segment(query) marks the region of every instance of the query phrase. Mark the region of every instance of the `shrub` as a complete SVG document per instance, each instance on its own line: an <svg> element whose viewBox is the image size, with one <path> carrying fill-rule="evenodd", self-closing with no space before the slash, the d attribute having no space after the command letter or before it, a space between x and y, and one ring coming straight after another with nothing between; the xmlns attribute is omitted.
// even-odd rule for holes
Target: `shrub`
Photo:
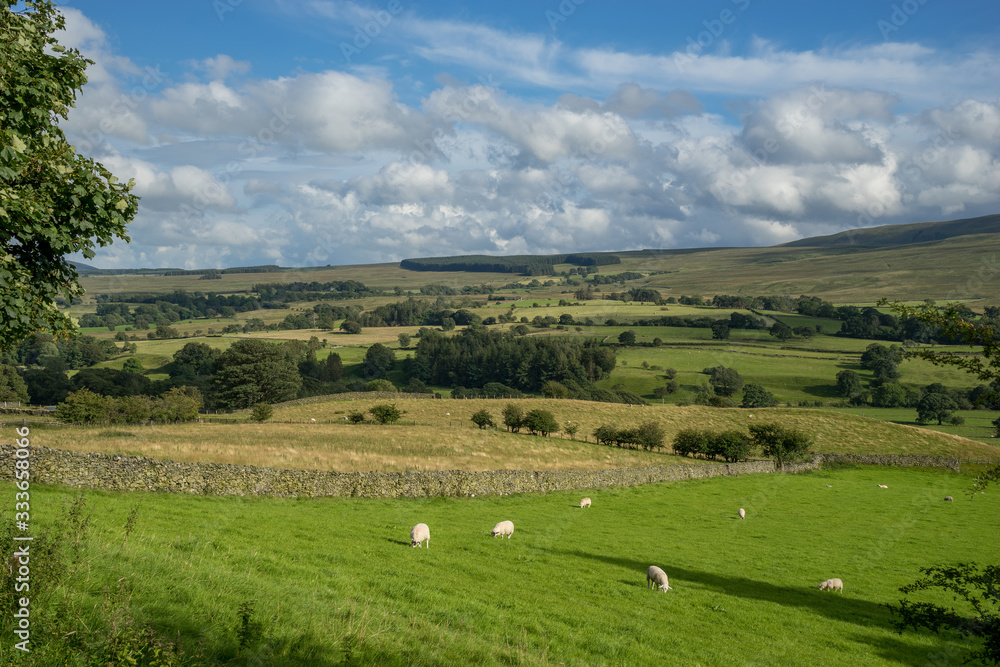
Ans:
<svg viewBox="0 0 1000 667"><path fill-rule="evenodd" d="M64 401L57 406L55 417L61 421L69 423L76 423L89 424L107 421L112 407L112 399L94 393L85 388L69 394Z"/></svg>
<svg viewBox="0 0 1000 667"><path fill-rule="evenodd" d="M402 412L397 408L395 404L379 404L372 407L369 411L375 421L379 424L391 424L396 422L402 417Z"/></svg>
<svg viewBox="0 0 1000 667"><path fill-rule="evenodd" d="M663 440L665 436L665 431L662 425L654 421L647 421L640 425L634 432L634 440L635 444L647 450L658 449L663 446Z"/></svg>
<svg viewBox="0 0 1000 667"><path fill-rule="evenodd" d="M362 332L362 328L360 324L356 321L352 320L346 320L340 324L340 329L349 334L359 334Z"/></svg>
<svg viewBox="0 0 1000 667"><path fill-rule="evenodd" d="M347 419L350 423L354 424L358 424L366 422L365 414L363 412L352 410L347 413Z"/></svg>
<svg viewBox="0 0 1000 667"><path fill-rule="evenodd" d="M377 379L369 382L365 385L365 390L371 392L387 392L392 393L397 392L397 388L392 383L392 382L386 379Z"/></svg>
<svg viewBox="0 0 1000 667"><path fill-rule="evenodd" d="M709 432L697 429L683 429L676 434L672 443L672 447L675 454L682 456L707 455L711 435Z"/></svg>
<svg viewBox="0 0 1000 667"><path fill-rule="evenodd" d="M803 455L808 449L812 439L799 429L787 428L775 422L762 422L749 425L751 441L755 447L760 447L764 455L773 458L781 468L786 461Z"/></svg>
<svg viewBox="0 0 1000 667"><path fill-rule="evenodd" d="M742 388L744 384L743 379L735 369L729 368L723 366L719 366L712 369L710 376L709 382L717 395L729 397L739 392Z"/></svg>
<svg viewBox="0 0 1000 667"><path fill-rule="evenodd" d="M178 422L183 421L192 421L198 419L199 410L203 404L202 396L198 388L187 386L171 388L154 403L151 418L158 421Z"/></svg>
<svg viewBox="0 0 1000 667"><path fill-rule="evenodd" d="M747 460L750 456L753 449L753 445L748 434L738 430L729 430L714 435L712 441L711 450L713 454L720 456L728 462L735 462Z"/></svg>
<svg viewBox="0 0 1000 667"><path fill-rule="evenodd" d="M504 426L512 433L518 433L521 427L525 426L524 419L524 414L522 408L517 404L513 403L509 403L504 406L502 413Z"/></svg>
<svg viewBox="0 0 1000 667"><path fill-rule="evenodd" d="M251 419L256 422L265 422L273 416L273 409L271 405L266 403L259 403L251 408Z"/></svg>
<svg viewBox="0 0 1000 667"><path fill-rule="evenodd" d="M757 408L772 407L776 405L777 401L773 394L761 385L754 383L749 383L744 386L744 392L741 407L746 408Z"/></svg>
<svg viewBox="0 0 1000 667"><path fill-rule="evenodd" d="M151 418L152 410L152 401L146 396L124 396L119 398L110 400L108 406L109 410L108 421L117 424L139 424L147 421Z"/></svg>
<svg viewBox="0 0 1000 667"><path fill-rule="evenodd" d="M485 429L489 427L495 427L495 423L490 412L485 409L481 409L473 414L471 417L471 421L477 425L481 429Z"/></svg>
<svg viewBox="0 0 1000 667"><path fill-rule="evenodd" d="M559 425L552 413L546 410L538 409L534 409L527 412L524 418L523 425L533 434L540 434L547 437L551 433L559 432Z"/></svg>
<svg viewBox="0 0 1000 667"><path fill-rule="evenodd" d="M595 429L592 433L598 443L601 444L610 446L616 441L617 435L617 429L608 425L601 425Z"/></svg>
<svg viewBox="0 0 1000 667"><path fill-rule="evenodd" d="M569 393L567 388L562 384L553 380L549 380L542 386L542 393L545 398L565 398Z"/></svg>
<svg viewBox="0 0 1000 667"><path fill-rule="evenodd" d="M144 369L141 362L137 359L133 358L129 358L124 362L122 370L132 373L139 374L143 373Z"/></svg>

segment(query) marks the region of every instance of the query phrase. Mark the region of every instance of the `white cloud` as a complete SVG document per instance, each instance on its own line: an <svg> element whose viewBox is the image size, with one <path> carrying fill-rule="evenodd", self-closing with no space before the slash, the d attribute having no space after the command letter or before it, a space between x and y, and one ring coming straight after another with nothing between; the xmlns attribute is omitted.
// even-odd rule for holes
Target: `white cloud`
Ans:
<svg viewBox="0 0 1000 667"><path fill-rule="evenodd" d="M678 62L675 54L628 53L610 49L575 49L550 38L454 21L431 21L409 14L383 36L407 45L406 57L488 75L472 86L442 73L436 85L417 81L407 92L431 85L420 102L400 102L391 68L381 66L248 79L252 64L221 54L193 63L180 84L153 75L112 52L101 28L70 7L65 39L99 62L65 129L85 153L99 157L119 178L134 178L141 203L130 246L118 244L101 256L106 264L200 267L274 262L289 265L376 262L415 256L478 253L532 253L702 245L770 244L861 225L921 220L958 213L983 214L1000 206L1000 109L995 96L1000 60L978 52L957 58L920 45L891 43L845 49L792 52L762 41L750 52L736 56L723 49ZM311 15L357 22L373 10L353 3L314 4ZM741 114L705 111L702 99L719 93L745 97L734 101ZM496 80L532 83L531 96Z"/></svg>
<svg viewBox="0 0 1000 667"><path fill-rule="evenodd" d="M193 65L195 69L206 72L212 80L223 80L232 75L240 75L248 73L251 68L251 64L247 61L238 61L226 54L219 54L218 56L205 59L194 63Z"/></svg>

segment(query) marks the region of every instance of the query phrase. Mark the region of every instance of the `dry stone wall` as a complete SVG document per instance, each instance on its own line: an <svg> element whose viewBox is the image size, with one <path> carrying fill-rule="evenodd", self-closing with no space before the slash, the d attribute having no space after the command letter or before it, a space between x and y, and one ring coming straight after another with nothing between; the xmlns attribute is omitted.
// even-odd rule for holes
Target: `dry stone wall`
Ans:
<svg viewBox="0 0 1000 667"><path fill-rule="evenodd" d="M513 470L475 471L425 471L349 473L313 470L293 470L226 464L173 462L133 456L68 451L37 446L31 448L30 469L32 482L109 490L169 492L214 495L290 497L312 497L331 496L381 498L490 495L624 486L746 474L773 473L776 469L773 461L755 461L726 464L699 464L588 471L535 471ZM785 464L785 473L819 469L823 460L875 465L905 465L942 466L958 469L958 459L905 456L821 455L806 463ZM13 481L15 447L3 444L0 448L0 480Z"/></svg>

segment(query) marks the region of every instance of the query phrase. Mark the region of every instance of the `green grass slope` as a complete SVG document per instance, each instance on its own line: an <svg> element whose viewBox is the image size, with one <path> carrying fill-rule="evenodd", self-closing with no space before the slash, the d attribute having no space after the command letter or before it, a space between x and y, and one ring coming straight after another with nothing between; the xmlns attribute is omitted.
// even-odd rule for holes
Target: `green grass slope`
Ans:
<svg viewBox="0 0 1000 667"><path fill-rule="evenodd" d="M69 571L59 591L33 587L33 653L14 657L11 639L0 644L0 662L23 665L81 664L80 659L107 660L107 646L132 655L148 640L180 642L184 655L172 664L288 665L601 664L874 666L930 663L943 654L958 659L969 646L953 636L922 633L895 634L885 604L899 599L898 587L916 579L919 566L972 560L994 564L1000 555L993 529L1000 502L997 492L968 499L969 477L942 470L855 468L797 475L758 475L618 489L466 499L378 500L348 499L284 500L85 493L91 525L84 538L63 541ZM69 490L32 487L32 521L51 526L71 497ZM646 590L645 569L653 563L666 570L674 590L664 593ZM419 521L431 526L430 549L411 549L408 530ZM510 541L490 538L489 531L500 520L513 520L516 529ZM831 577L844 579L843 594L817 591L819 582ZM581 494L594 498L590 510L575 507ZM11 637L11 616L0 619L6 637ZM746 521L735 517L740 506L747 510Z"/></svg>

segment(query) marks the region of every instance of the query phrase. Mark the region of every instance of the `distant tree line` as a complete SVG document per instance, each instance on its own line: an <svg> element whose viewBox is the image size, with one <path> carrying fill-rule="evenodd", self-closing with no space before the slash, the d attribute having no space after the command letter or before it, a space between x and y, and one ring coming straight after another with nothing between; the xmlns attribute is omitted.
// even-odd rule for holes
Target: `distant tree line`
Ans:
<svg viewBox="0 0 1000 667"><path fill-rule="evenodd" d="M260 266L240 267L235 267L223 269L194 269L190 270L180 269L168 269L163 271L163 276L203 275L211 273L228 274L269 273L279 272L289 270L275 265L258 265Z"/></svg>
<svg viewBox="0 0 1000 667"><path fill-rule="evenodd" d="M625 271L614 274L596 274L590 277L590 282L594 285L624 284L626 281L635 280L645 277L645 274L629 271Z"/></svg>
<svg viewBox="0 0 1000 667"><path fill-rule="evenodd" d="M112 330L119 326L130 326L139 330L145 330L157 326L166 326L182 320L201 318L232 317L239 312L250 312L262 308L261 301L254 297L239 295L219 295L211 293L189 293L182 290L169 294L151 294L135 293L98 295L96 312L83 315L80 320L81 327L107 327ZM139 304L130 309L129 304Z"/></svg>
<svg viewBox="0 0 1000 667"><path fill-rule="evenodd" d="M371 288L360 282L351 280L346 281L267 283L254 284L251 288L262 302L288 303L302 301L343 300L385 295L384 291Z"/></svg>
<svg viewBox="0 0 1000 667"><path fill-rule="evenodd" d="M158 423L192 421L198 419L202 401L200 394L197 390L190 387L179 387L168 390L158 397L143 395L130 395L115 397L98 394L86 389L81 389L70 394L58 406L54 415L62 421L69 423L90 424L103 423L128 425L154 422Z"/></svg>
<svg viewBox="0 0 1000 667"><path fill-rule="evenodd" d="M475 272L516 273L529 276L550 275L555 265L567 263L582 266L592 266L618 264L622 261L618 256L607 253L576 253L552 255L492 256L478 255L406 259L400 262L400 268L415 271L452 271Z"/></svg>

